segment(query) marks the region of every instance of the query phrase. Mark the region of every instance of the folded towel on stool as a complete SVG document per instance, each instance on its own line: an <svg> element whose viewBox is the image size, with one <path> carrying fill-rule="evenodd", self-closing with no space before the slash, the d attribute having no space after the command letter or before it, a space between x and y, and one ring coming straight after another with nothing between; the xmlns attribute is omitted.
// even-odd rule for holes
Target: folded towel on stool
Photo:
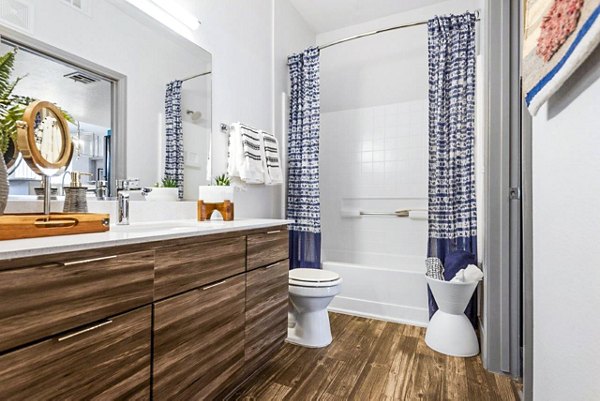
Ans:
<svg viewBox="0 0 600 401"><path fill-rule="evenodd" d="M455 282L470 283L479 281L484 277L483 273L477 266L470 264L464 269L459 270L456 274L455 277L450 280L450 282Z"/></svg>
<svg viewBox="0 0 600 401"><path fill-rule="evenodd" d="M470 264L474 265L478 263L474 254L468 251L462 250L453 250L448 253L445 257L443 262L444 268L444 277L447 282L454 278L456 274L459 270L464 269Z"/></svg>

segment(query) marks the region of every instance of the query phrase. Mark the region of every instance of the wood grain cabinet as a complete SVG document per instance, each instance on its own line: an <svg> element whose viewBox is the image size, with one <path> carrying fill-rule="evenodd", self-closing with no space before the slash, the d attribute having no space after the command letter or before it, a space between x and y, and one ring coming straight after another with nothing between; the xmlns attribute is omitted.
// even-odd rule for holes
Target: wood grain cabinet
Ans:
<svg viewBox="0 0 600 401"><path fill-rule="evenodd" d="M245 349L246 372L250 374L263 365L268 359L283 343L287 335L288 287L288 278L289 262L287 259L247 273L246 306Z"/></svg>
<svg viewBox="0 0 600 401"><path fill-rule="evenodd" d="M288 232L287 228L278 227L262 233L250 234L247 237L247 270L252 270L256 268L272 264L288 258L289 245Z"/></svg>
<svg viewBox="0 0 600 401"><path fill-rule="evenodd" d="M265 363L284 341L287 333L288 285L288 235L285 226L276 228L180 239L144 244L123 245L119 247L4 261L0 268L0 400L185 400L222 399Z"/></svg>
<svg viewBox="0 0 600 401"><path fill-rule="evenodd" d="M246 264L246 244L245 237L237 237L201 243L181 244L174 244L158 248L156 252L156 267L155 300L161 299L228 277L244 272Z"/></svg>
<svg viewBox="0 0 600 401"><path fill-rule="evenodd" d="M152 302L154 273L154 251L144 251L118 255L109 253L101 257L78 259L67 259L63 262L19 269L0 271L0 352L24 344L139 307Z"/></svg>
<svg viewBox="0 0 600 401"><path fill-rule="evenodd" d="M151 305L118 316L108 318L4 355L0 356L0 400L108 400L125 399L148 400L150 396L151 362L150 355L151 345Z"/></svg>
<svg viewBox="0 0 600 401"><path fill-rule="evenodd" d="M244 345L245 275L243 274L155 303L154 314L154 400L185 400L212 399L240 380L244 366Z"/></svg>

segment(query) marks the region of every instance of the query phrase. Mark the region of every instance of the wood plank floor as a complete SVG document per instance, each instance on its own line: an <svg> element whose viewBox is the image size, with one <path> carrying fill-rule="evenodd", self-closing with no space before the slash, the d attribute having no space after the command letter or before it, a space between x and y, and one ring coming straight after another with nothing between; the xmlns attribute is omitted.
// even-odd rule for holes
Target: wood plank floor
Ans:
<svg viewBox="0 0 600 401"><path fill-rule="evenodd" d="M454 358L437 353L428 348L424 341L425 329L416 327L338 314L330 313L334 341L330 346L320 349L310 349L287 344L281 349L267 366L234 394L232 398L236 400L323 400L327 401L348 400L400 400L404 401L421 400L476 401L519 400L518 387L509 377L489 373L483 368L479 357L467 358Z"/></svg>

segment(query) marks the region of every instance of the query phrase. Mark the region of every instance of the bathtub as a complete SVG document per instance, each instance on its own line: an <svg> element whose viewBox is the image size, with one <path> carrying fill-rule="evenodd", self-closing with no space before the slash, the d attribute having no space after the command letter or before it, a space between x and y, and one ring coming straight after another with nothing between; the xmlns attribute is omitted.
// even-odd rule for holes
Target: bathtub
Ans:
<svg viewBox="0 0 600 401"><path fill-rule="evenodd" d="M428 321L427 296L427 288L424 273L424 261L417 264L413 263L397 268L386 268L332 261L322 262L323 269L337 272L343 279L341 293L335 297L329 307L329 311L425 327Z"/></svg>

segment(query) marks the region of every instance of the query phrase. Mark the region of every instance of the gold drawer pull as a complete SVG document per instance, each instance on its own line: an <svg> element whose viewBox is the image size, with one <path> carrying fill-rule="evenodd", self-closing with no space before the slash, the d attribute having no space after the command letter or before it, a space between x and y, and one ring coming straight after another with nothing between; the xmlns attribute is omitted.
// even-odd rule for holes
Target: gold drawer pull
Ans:
<svg viewBox="0 0 600 401"><path fill-rule="evenodd" d="M89 332L107 325L113 323L112 319L105 321L95 325L81 330L58 338L58 341L61 342L67 340L85 333Z"/></svg>
<svg viewBox="0 0 600 401"><path fill-rule="evenodd" d="M272 234L276 234L281 232L281 230L275 230L271 231L268 231L267 233L268 235Z"/></svg>
<svg viewBox="0 0 600 401"><path fill-rule="evenodd" d="M66 267L70 266L89 263L107 260L113 259L117 258L117 255L111 255L113 256L100 257L81 260L76 261L64 262L61 264Z"/></svg>
<svg viewBox="0 0 600 401"><path fill-rule="evenodd" d="M213 288L222 284L226 283L227 280L223 280L223 281L210 285L203 287L202 286L202 291L204 291Z"/></svg>

